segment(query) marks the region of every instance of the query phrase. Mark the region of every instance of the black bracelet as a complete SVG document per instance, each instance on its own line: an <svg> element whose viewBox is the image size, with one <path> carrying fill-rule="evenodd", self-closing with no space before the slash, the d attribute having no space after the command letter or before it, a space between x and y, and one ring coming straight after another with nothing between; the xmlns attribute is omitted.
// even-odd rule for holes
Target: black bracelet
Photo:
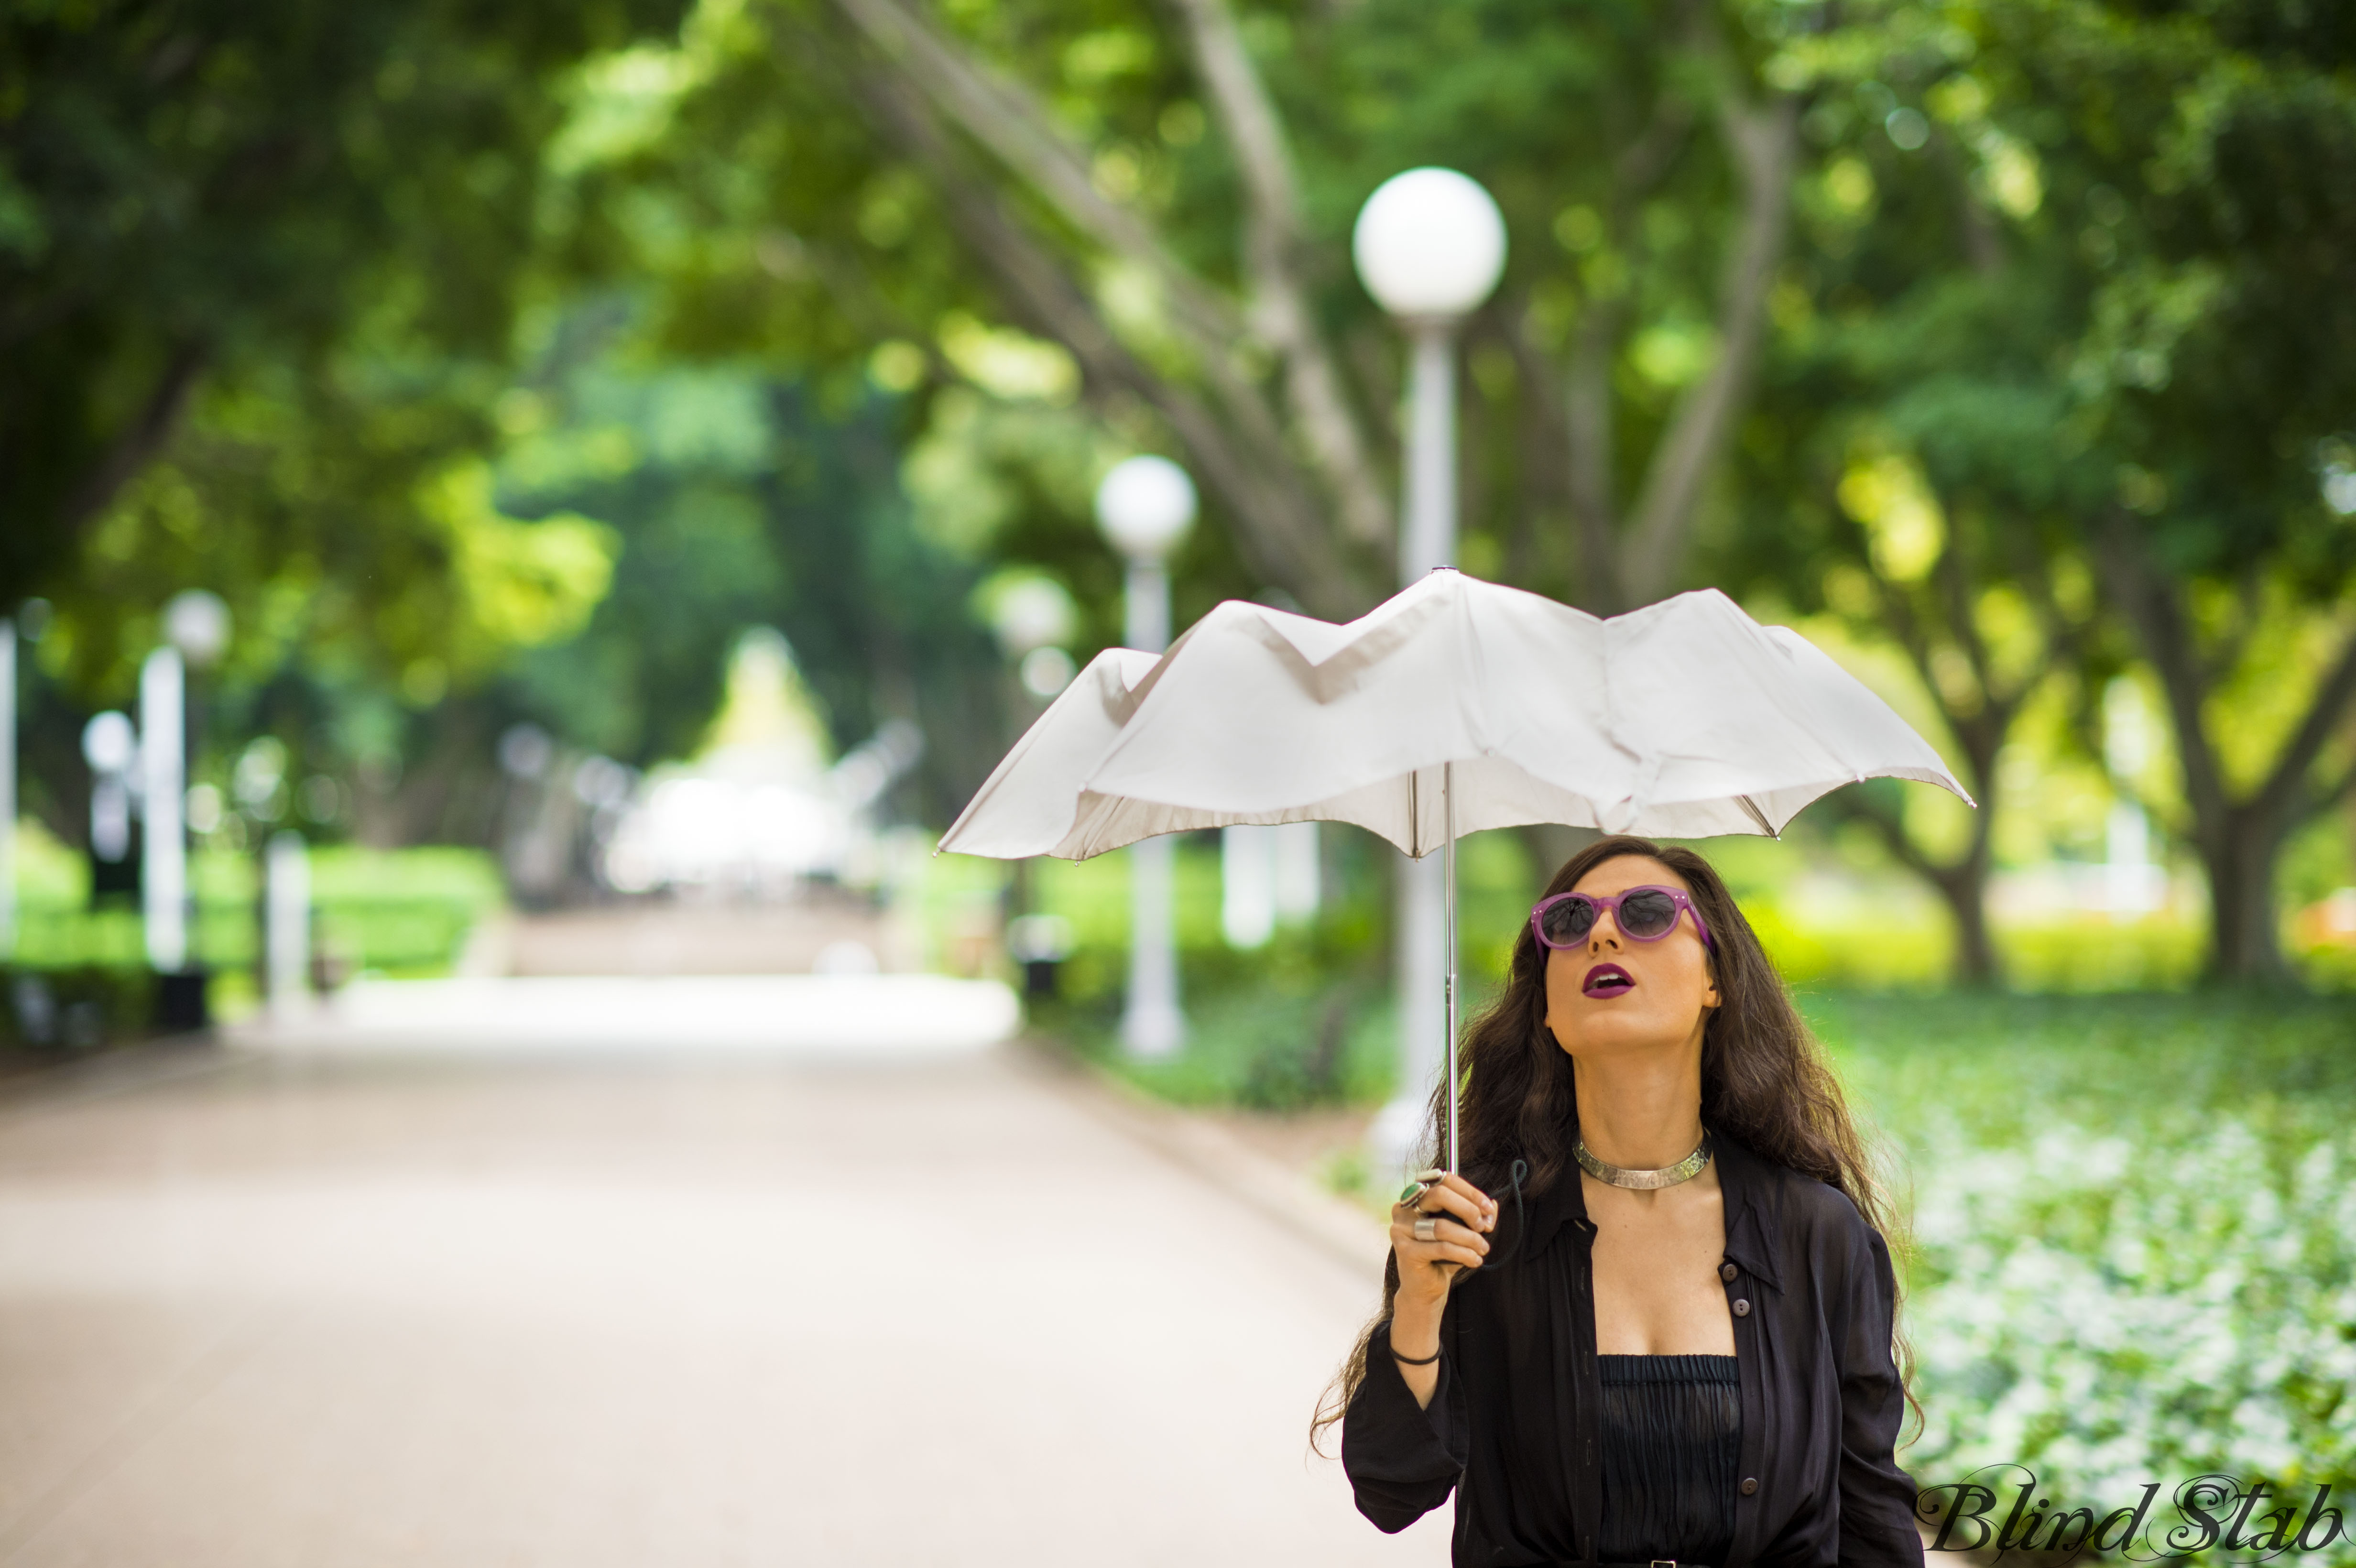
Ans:
<svg viewBox="0 0 2356 1568"><path fill-rule="evenodd" d="M1404 1365L1416 1366L1424 1366L1432 1364L1440 1359L1441 1352L1437 1349L1430 1357L1419 1359L1408 1358L1400 1354L1395 1349L1391 1349L1390 1353L1395 1360Z"/></svg>

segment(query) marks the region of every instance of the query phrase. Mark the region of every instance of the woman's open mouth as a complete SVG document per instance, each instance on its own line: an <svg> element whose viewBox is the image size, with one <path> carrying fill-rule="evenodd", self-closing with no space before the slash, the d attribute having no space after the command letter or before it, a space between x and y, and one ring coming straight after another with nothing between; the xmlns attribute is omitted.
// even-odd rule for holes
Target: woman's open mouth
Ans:
<svg viewBox="0 0 2356 1568"><path fill-rule="evenodd" d="M1593 997L1612 997L1625 994L1633 988L1635 983L1632 976L1616 964L1605 963L1590 968L1582 981L1582 990L1585 995Z"/></svg>

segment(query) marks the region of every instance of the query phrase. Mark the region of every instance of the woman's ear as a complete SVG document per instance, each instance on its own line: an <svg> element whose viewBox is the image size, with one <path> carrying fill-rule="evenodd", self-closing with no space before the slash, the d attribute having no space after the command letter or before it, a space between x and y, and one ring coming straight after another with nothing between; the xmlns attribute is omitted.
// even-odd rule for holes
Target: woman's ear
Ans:
<svg viewBox="0 0 2356 1568"><path fill-rule="evenodd" d="M1715 1008L1721 1005L1721 997L1716 974L1715 961L1706 960L1705 972L1705 988L1703 997L1703 1007L1709 1008Z"/></svg>

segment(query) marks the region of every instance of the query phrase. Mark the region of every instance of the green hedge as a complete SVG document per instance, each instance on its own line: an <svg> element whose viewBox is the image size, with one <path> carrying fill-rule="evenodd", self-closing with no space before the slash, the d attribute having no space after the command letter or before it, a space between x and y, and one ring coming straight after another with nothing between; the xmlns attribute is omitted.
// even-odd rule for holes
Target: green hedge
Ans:
<svg viewBox="0 0 2356 1568"><path fill-rule="evenodd" d="M440 848L384 851L332 846L312 853L312 879L319 942L357 968L404 975L446 973L476 923L505 901L496 863L481 851ZM21 880L16 963L36 970L145 969L145 959L141 915L127 902L91 908L86 874L77 860L33 856L33 873ZM198 913L191 933L192 955L218 972L250 972L259 953L258 869L253 856L202 852L191 863Z"/></svg>
<svg viewBox="0 0 2356 1568"><path fill-rule="evenodd" d="M154 976L141 968L87 965L37 970L21 965L0 965L0 1042L12 1055L48 1058L66 1058L145 1033L153 1020L155 1002Z"/></svg>
<svg viewBox="0 0 2356 1568"><path fill-rule="evenodd" d="M1953 1481L1987 1463L2029 1465L2062 1508L2132 1504L2147 1481L2176 1484L2211 1472L2260 1480L2303 1504L2318 1485L2356 1486L2356 1004L2343 998L2197 993L2171 997L1874 998L1820 994L1807 1003L1862 1106L1889 1140L1912 1187L1917 1232L1907 1314L1926 1423L1903 1461L1926 1485ZM2299 1562L2356 1562L2345 1543Z"/></svg>

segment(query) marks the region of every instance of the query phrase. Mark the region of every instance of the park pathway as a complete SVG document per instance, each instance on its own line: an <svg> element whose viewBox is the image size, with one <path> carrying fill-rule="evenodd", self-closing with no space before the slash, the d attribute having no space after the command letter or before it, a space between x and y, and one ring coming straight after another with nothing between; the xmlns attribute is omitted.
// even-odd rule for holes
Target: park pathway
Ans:
<svg viewBox="0 0 2356 1568"><path fill-rule="evenodd" d="M761 997L684 980L635 1050L626 1008L570 1051L545 1028L503 1038L553 991L467 1031L449 1000L379 995L370 1012L54 1083L0 1104L0 1564L9 1568L464 1568L787 1564L799 1568L1441 1563L1445 1515L1389 1539L1355 1516L1337 1466L1305 1455L1304 1414L1371 1301L1371 1278L1131 1136L1066 1083L972 1022L999 1004L984 991L925 993L943 1027L885 1049L851 1030L745 1028ZM830 982L776 980L788 1016Z"/></svg>

